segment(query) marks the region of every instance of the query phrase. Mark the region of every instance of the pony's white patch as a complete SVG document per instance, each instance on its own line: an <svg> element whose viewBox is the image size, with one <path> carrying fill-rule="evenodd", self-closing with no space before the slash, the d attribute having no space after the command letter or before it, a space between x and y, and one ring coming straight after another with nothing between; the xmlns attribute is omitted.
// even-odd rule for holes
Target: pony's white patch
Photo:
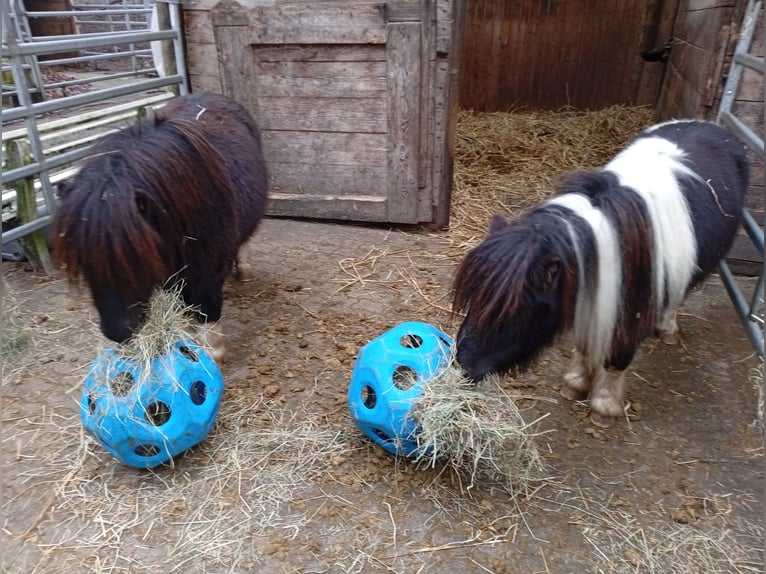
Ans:
<svg viewBox="0 0 766 574"><path fill-rule="evenodd" d="M572 240L578 260L579 286L577 296L573 329L576 343L578 347L593 365L602 365L610 350L615 326L620 308L620 298L622 283L622 268L618 242L614 227L602 211L592 206L588 198L579 193L567 193L551 199L546 203L564 207L585 220L591 228L595 237L598 261L597 286L591 292L585 286L585 262L581 246L582 239L578 237L574 228L568 221L563 220Z"/></svg>
<svg viewBox="0 0 766 574"><path fill-rule="evenodd" d="M664 293L667 288L667 309L676 309L681 305L696 267L697 243L690 212L686 199L679 183L679 178L688 177L704 182L698 175L682 163L684 152L675 143L660 137L649 137L637 140L606 165L604 169L613 172L622 184L635 190L645 203L652 230L652 250L656 314L655 321L659 322L662 318Z"/></svg>
<svg viewBox="0 0 766 574"><path fill-rule="evenodd" d="M651 126L645 129L643 133L650 133L664 126L676 124L680 124L699 123L699 120L691 119L671 119Z"/></svg>

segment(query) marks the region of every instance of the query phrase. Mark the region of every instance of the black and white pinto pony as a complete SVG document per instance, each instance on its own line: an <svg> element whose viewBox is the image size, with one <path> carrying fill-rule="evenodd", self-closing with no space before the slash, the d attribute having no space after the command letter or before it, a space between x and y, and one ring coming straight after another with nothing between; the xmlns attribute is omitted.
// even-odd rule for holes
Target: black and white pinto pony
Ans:
<svg viewBox="0 0 766 574"><path fill-rule="evenodd" d="M690 120L665 122L646 129L600 171L574 172L562 176L556 195L511 223L496 214L484 241L468 253L457 269L453 284L453 310L466 313L458 333L456 359L470 378L477 381L494 372L524 371L563 333L572 330L576 351L561 393L568 401L590 397L591 421L605 427L623 412L624 374L642 340L654 333L673 341L677 330L676 314L690 289L705 279L729 250L739 226L748 179L748 162L743 147L732 133L712 123Z"/></svg>
<svg viewBox="0 0 766 574"><path fill-rule="evenodd" d="M148 302L155 289L178 287L186 304L195 307L200 323L217 322L221 315L224 279L235 267L241 277L250 273L247 264L238 264L238 252L254 232L265 210L268 184L259 131L251 115L236 101L218 94L204 93L174 98L152 117L100 139L73 178L59 186L60 204L53 218L53 254L73 282L82 276L88 284L100 318L100 328L105 336L119 343L128 340L144 320ZM220 362L224 357L223 341L219 332L212 330L212 355Z"/></svg>

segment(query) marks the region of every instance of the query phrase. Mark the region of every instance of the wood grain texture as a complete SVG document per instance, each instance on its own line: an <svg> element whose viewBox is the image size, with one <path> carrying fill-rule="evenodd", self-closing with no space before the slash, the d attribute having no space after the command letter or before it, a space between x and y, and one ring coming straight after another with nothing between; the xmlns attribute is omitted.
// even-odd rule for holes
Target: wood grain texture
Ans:
<svg viewBox="0 0 766 574"><path fill-rule="evenodd" d="M451 181L451 149L456 109L456 56L450 50L460 42L455 37L457 14L465 12L465 0L396 0L392 2L329 0L189 0L183 5L190 14L186 24L190 76L193 90L217 88L249 108L260 125L273 194L269 214L405 223L436 222L443 227L448 222Z"/></svg>

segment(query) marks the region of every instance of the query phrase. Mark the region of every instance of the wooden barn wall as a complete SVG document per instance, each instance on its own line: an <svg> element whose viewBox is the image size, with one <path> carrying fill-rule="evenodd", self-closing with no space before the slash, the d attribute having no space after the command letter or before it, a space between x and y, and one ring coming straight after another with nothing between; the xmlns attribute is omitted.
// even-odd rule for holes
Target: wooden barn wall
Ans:
<svg viewBox="0 0 766 574"><path fill-rule="evenodd" d="M639 52L662 46L670 36L678 0L509 0L470 0L467 10L459 100L461 108L482 111L507 111L520 108L555 110L567 106L585 109L598 109L615 104L655 105L662 76L662 63L644 63Z"/></svg>
<svg viewBox="0 0 766 574"><path fill-rule="evenodd" d="M736 41L735 30L737 20L734 6L732 0L683 0L677 14L673 30L673 44L670 57L666 64L665 76L657 108L660 118L685 117L699 117L714 119L717 101L716 96L720 94L725 79L722 72L727 53L731 52Z"/></svg>
<svg viewBox="0 0 766 574"><path fill-rule="evenodd" d="M731 60L735 48L747 0L683 0L677 14L673 32L674 41L670 57L666 64L665 76L657 106L659 119L682 118L686 117L715 120ZM764 75L745 69L732 111L759 135L764 136ZM764 259L741 231L730 254L730 265L735 272L754 274L760 272L760 262ZM758 222L764 224L764 163L752 153L750 184L746 201L749 209ZM749 53L764 56L764 20L762 12L756 23L755 33Z"/></svg>

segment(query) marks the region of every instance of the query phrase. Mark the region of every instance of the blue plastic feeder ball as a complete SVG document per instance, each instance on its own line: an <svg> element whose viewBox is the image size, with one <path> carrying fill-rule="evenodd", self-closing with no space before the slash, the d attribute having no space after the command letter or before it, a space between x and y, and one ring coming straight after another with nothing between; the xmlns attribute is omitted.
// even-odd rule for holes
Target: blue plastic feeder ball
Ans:
<svg viewBox="0 0 766 574"><path fill-rule="evenodd" d="M352 374L348 395L349 409L358 427L375 442L392 454L413 457L418 455L417 434L417 425L410 415L411 404L422 394L424 383L436 376L449 365L452 340L440 330L429 324L417 322L407 322L399 325L371 341L360 350Z"/></svg>
<svg viewBox="0 0 766 574"><path fill-rule="evenodd" d="M163 463L200 442L207 436L215 420L223 392L223 378L216 362L200 347L189 341L179 341L172 347L171 351L154 359L151 363L149 373L144 373L139 362L120 356L112 349L103 350L92 364L85 381L81 405L81 415L85 429L122 463L139 468L151 468Z"/></svg>

